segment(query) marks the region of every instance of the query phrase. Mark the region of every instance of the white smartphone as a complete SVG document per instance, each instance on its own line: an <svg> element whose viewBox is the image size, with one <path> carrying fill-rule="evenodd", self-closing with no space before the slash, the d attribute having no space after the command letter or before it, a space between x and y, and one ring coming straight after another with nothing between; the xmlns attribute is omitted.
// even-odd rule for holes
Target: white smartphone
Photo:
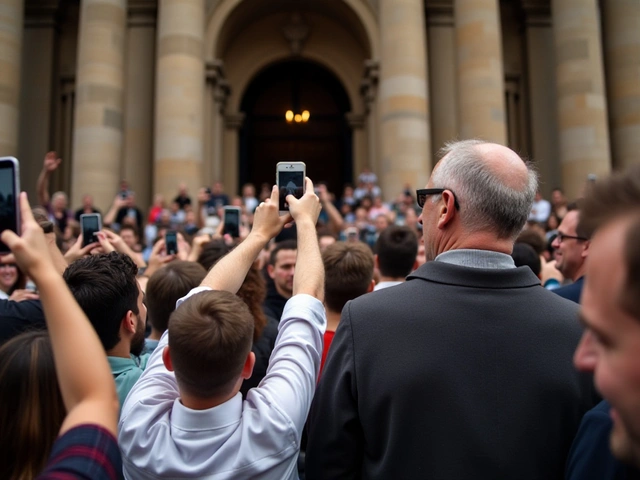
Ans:
<svg viewBox="0 0 640 480"><path fill-rule="evenodd" d="M20 219L19 196L20 192L19 171L19 163L17 159L13 157L2 157L0 160L0 233L5 230L10 230L20 235ZM0 253L8 253L11 251L4 243L0 242Z"/></svg>
<svg viewBox="0 0 640 480"><path fill-rule="evenodd" d="M281 214L286 214L289 210L289 206L285 200L287 195L291 194L300 199L304 193L306 170L306 165L302 162L279 162L276 167L276 181L279 191L279 210Z"/></svg>
<svg viewBox="0 0 640 480"><path fill-rule="evenodd" d="M240 238L240 227L241 211L240 207L230 206L225 206L224 209L223 230L223 234L230 234L234 238Z"/></svg>
<svg viewBox="0 0 640 480"><path fill-rule="evenodd" d="M98 240L94 235L102 229L101 215L98 213L93 213L91 214L81 214L80 219L81 229L83 237L83 247L84 247Z"/></svg>

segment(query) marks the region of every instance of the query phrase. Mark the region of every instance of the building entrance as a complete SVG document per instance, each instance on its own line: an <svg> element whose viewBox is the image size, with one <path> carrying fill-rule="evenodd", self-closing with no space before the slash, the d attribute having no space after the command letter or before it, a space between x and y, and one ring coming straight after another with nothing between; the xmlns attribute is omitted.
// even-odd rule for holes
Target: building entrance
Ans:
<svg viewBox="0 0 640 480"><path fill-rule="evenodd" d="M327 69L315 63L301 60L295 60L276 63L268 67L256 76L247 89L241 104L241 111L246 114L239 138L239 184L250 182L259 188L262 183L274 184L275 178L275 164L281 161L302 161L306 163L308 175L316 182L324 181L331 190L339 194L343 184L352 181L353 171L352 134L345 116L352 109L347 94L337 78Z"/></svg>

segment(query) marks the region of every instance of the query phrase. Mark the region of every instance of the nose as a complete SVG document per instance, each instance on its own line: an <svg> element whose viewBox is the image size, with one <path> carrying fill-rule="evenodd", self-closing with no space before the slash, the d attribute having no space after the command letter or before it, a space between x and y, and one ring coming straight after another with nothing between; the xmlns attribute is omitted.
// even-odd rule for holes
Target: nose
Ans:
<svg viewBox="0 0 640 480"><path fill-rule="evenodd" d="M597 355L592 332L588 329L584 331L584 332L574 354L574 364L577 369L581 371L590 372L594 372L597 362Z"/></svg>
<svg viewBox="0 0 640 480"><path fill-rule="evenodd" d="M553 241L552 240L551 246L553 249L557 249L558 248L560 244L559 240L559 236L556 236Z"/></svg>

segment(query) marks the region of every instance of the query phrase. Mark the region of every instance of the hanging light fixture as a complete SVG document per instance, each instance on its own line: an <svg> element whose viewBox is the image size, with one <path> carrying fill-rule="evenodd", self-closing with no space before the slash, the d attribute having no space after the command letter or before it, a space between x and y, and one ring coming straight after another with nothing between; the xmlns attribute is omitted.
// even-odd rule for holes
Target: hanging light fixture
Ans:
<svg viewBox="0 0 640 480"><path fill-rule="evenodd" d="M309 121L310 117L310 113L308 110L304 110L300 113L295 113L291 110L287 110L285 114L285 118L288 123L305 123Z"/></svg>

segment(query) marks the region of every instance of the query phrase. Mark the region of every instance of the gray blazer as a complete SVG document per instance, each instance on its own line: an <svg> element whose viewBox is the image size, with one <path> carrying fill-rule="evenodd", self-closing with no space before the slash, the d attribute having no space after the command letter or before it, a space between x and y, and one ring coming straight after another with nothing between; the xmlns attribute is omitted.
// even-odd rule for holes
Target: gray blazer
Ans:
<svg viewBox="0 0 640 480"><path fill-rule="evenodd" d="M571 360L582 330L577 318L578 306L542 288L539 279L526 267L500 270L463 267L441 262L428 262L411 275L404 284L359 297L345 306L310 413L306 471L308 479L359 478L394 479L410 478L451 479L562 479L565 460L582 416L594 403L592 376L578 374Z"/></svg>

